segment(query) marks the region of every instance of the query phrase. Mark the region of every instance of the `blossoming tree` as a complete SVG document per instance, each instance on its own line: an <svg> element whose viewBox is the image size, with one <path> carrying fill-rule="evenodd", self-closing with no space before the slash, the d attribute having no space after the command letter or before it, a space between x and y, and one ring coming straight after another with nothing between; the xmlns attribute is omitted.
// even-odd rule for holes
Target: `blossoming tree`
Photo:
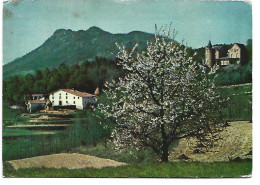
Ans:
<svg viewBox="0 0 260 185"><path fill-rule="evenodd" d="M119 51L117 55L118 60L118 65L121 65L126 72L125 76L114 81L107 83L105 93L110 103L98 103L98 109L108 118L113 118L115 122L112 134L114 143L117 148L128 146L132 146L137 148L146 147L151 147L156 154L160 157L161 161L168 162L169 151L169 147L172 142L179 139L189 137L196 137L202 142L207 140L207 138L214 138L214 134L218 132L224 124L222 113L224 102L216 92L216 88L213 82L208 76L201 65L187 56L186 47L178 44L169 39L170 29L161 35L156 31L154 41L147 41L147 50L141 53L135 53L136 45L130 52L118 45Z"/></svg>

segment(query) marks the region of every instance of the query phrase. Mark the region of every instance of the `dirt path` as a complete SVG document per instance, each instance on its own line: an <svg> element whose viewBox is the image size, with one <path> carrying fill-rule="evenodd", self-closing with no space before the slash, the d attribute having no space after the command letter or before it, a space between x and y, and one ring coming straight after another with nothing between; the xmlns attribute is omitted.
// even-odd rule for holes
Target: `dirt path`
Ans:
<svg viewBox="0 0 260 185"><path fill-rule="evenodd" d="M41 156L23 159L9 161L11 164L15 169L24 168L36 167L55 168L79 169L82 168L91 167L95 168L112 167L124 165L126 165L126 163L118 162L113 160L101 158L93 156L81 154L73 153L74 154L63 153L59 153L61 154L56 154Z"/></svg>

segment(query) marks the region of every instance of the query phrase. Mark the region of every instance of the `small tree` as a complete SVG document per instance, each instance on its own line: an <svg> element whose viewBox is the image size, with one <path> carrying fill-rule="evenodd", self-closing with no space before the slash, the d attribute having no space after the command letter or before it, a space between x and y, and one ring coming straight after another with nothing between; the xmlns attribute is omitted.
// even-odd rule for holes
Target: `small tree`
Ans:
<svg viewBox="0 0 260 185"><path fill-rule="evenodd" d="M168 162L169 151L169 147L172 142L179 139L193 136L202 141L203 141L218 132L224 124L222 113L224 102L216 92L216 88L211 78L207 75L202 66L197 62L192 60L192 57L188 57L186 51L186 47L177 44L170 39L169 40L170 28L167 32L163 31L162 37L156 29L155 40L147 42L147 50L141 53L135 54L135 46L129 53L125 48L118 45L119 50L117 57L119 60L118 65L121 65L126 72L125 76L115 81L107 83L105 92L110 104L98 102L98 109L107 117L114 118L115 124L112 134L114 144L118 148L126 146L133 146L137 148L144 147L151 147L159 156L161 161Z"/></svg>

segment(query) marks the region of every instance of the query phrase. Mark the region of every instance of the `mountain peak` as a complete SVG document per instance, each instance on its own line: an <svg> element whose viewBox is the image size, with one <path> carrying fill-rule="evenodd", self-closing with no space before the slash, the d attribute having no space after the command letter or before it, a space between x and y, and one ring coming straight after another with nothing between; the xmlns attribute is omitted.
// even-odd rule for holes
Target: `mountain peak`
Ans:
<svg viewBox="0 0 260 185"><path fill-rule="evenodd" d="M86 31L90 32L88 31L95 32L106 32L98 27L94 26L93 26L91 27Z"/></svg>
<svg viewBox="0 0 260 185"><path fill-rule="evenodd" d="M54 33L53 35L62 34L68 33L72 33L73 31L70 29L57 29Z"/></svg>
<svg viewBox="0 0 260 185"><path fill-rule="evenodd" d="M36 70L47 68L52 69L58 67L61 63L65 63L69 65L73 65L87 60L89 61L93 60L96 56L101 57L112 58L116 57L110 53L115 49L115 44L117 41L120 45L124 45L127 48L133 48L135 45L135 43L139 43L138 51L144 50L147 46L147 40L153 39L153 34L142 32L134 31L129 34L113 34L103 30L95 26L85 30L72 31L71 29L59 29L55 31L53 35L46 40L43 44L35 49L29 53L10 63L4 65L4 78L19 74L26 74L32 72Z"/></svg>
<svg viewBox="0 0 260 185"><path fill-rule="evenodd" d="M130 34L143 34L145 32L139 31L132 31L126 34L132 35Z"/></svg>

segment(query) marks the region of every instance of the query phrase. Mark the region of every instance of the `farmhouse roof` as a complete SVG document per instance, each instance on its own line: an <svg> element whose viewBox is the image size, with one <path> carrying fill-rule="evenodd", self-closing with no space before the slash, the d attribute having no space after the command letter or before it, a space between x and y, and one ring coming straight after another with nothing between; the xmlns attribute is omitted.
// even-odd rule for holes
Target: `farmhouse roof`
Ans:
<svg viewBox="0 0 260 185"><path fill-rule="evenodd" d="M32 96L44 96L44 94L32 94Z"/></svg>
<svg viewBox="0 0 260 185"><path fill-rule="evenodd" d="M33 104L45 104L47 102L44 100L28 100L28 103Z"/></svg>
<svg viewBox="0 0 260 185"><path fill-rule="evenodd" d="M71 94L81 97L94 97L95 95L88 93L79 91L72 89L60 89L58 90L57 90L53 92L49 93L49 94L59 91L59 90L64 91Z"/></svg>

